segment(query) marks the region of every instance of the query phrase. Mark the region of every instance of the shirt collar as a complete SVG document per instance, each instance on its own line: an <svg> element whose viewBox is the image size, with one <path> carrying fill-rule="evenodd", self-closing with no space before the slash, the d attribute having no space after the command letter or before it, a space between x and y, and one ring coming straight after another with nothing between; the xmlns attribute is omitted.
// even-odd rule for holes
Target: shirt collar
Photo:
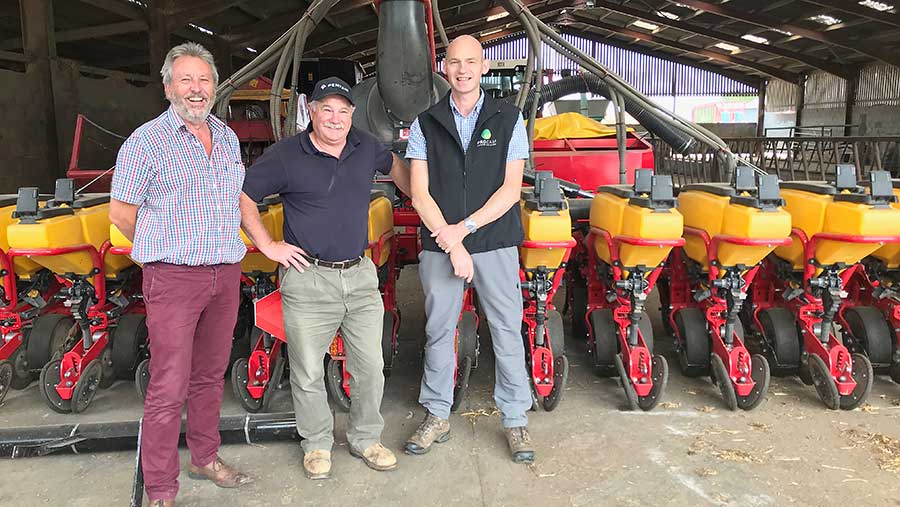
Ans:
<svg viewBox="0 0 900 507"><path fill-rule="evenodd" d="M206 118L207 125L210 129L213 139L219 139L223 137L226 126L221 120L211 113ZM174 106L170 105L167 111L167 116L170 126L174 129L187 131L187 127L182 117L175 111Z"/></svg>
<svg viewBox="0 0 900 507"><path fill-rule="evenodd" d="M312 129L311 123L309 128L298 135L299 140L302 150L308 154L317 154L322 153L313 143L310 138L310 133ZM360 144L361 140L357 134L356 127L351 126L350 130L348 132L347 143L342 151L341 158L345 157L348 155Z"/></svg>
<svg viewBox="0 0 900 507"><path fill-rule="evenodd" d="M454 114L464 118L468 118L472 116L477 118L479 114L484 101L485 95L483 90L479 89L480 95L478 100L469 116L464 116L458 109L453 98L451 93L449 100L451 109Z"/></svg>

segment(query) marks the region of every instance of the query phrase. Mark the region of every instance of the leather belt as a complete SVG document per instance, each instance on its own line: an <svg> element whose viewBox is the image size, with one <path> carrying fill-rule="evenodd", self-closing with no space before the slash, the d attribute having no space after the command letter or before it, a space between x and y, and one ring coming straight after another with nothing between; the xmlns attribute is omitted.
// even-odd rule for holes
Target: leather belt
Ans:
<svg viewBox="0 0 900 507"><path fill-rule="evenodd" d="M301 254L307 261L314 265L334 269L347 269L355 266L362 261L362 256L358 257L354 259L337 262L325 261L303 254Z"/></svg>

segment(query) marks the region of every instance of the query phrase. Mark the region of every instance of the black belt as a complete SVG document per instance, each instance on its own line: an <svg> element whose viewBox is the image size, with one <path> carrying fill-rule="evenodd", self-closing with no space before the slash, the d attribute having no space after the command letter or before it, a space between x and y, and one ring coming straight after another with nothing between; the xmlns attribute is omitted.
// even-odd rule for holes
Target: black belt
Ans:
<svg viewBox="0 0 900 507"><path fill-rule="evenodd" d="M354 259L337 262L325 261L303 254L301 254L307 261L314 265L334 269L347 269L355 266L362 261L362 256Z"/></svg>

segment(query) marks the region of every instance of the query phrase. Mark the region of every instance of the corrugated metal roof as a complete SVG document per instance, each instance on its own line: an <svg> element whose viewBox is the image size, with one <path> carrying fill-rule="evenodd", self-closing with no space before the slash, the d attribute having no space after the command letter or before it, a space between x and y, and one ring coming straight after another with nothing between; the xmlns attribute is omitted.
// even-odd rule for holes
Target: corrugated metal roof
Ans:
<svg viewBox="0 0 900 507"><path fill-rule="evenodd" d="M645 95L655 96L675 96L729 95L755 95L759 92L756 88L709 71L582 38L569 34L563 34L566 40L583 51L620 76ZM524 35L519 33L485 49L486 58L494 60L503 60L528 57L528 42ZM565 69L580 70L578 65L543 43L541 53L544 68L560 71Z"/></svg>

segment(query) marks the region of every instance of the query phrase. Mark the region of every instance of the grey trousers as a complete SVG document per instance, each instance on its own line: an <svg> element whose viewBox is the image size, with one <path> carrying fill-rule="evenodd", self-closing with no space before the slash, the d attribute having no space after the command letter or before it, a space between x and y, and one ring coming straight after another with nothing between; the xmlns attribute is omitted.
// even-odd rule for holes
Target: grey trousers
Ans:
<svg viewBox="0 0 900 507"><path fill-rule="evenodd" d="M281 289L293 403L296 416L298 433L303 437L302 446L304 451L331 450L333 443L333 415L328 404L324 381L324 357L339 327L342 332L347 356L346 367L350 375L351 408L347 436L350 446L360 451L379 441L384 424L380 411L384 386L383 361L381 346L384 309L378 286L376 269L370 259L365 258L356 266L343 270L311 266L302 273L290 268L282 279Z"/></svg>
<svg viewBox="0 0 900 507"><path fill-rule="evenodd" d="M533 404L525 362L524 343L521 334L523 305L519 279L518 252L516 246L472 255L475 273L472 282L476 290L489 324L496 359L494 400L501 413L503 427L527 426L527 412ZM419 273L425 295L426 327L425 364L419 399L420 404L432 414L445 419L449 417L454 387L454 346L455 332L462 305L465 280L455 276L448 254L423 250L420 255Z"/></svg>

